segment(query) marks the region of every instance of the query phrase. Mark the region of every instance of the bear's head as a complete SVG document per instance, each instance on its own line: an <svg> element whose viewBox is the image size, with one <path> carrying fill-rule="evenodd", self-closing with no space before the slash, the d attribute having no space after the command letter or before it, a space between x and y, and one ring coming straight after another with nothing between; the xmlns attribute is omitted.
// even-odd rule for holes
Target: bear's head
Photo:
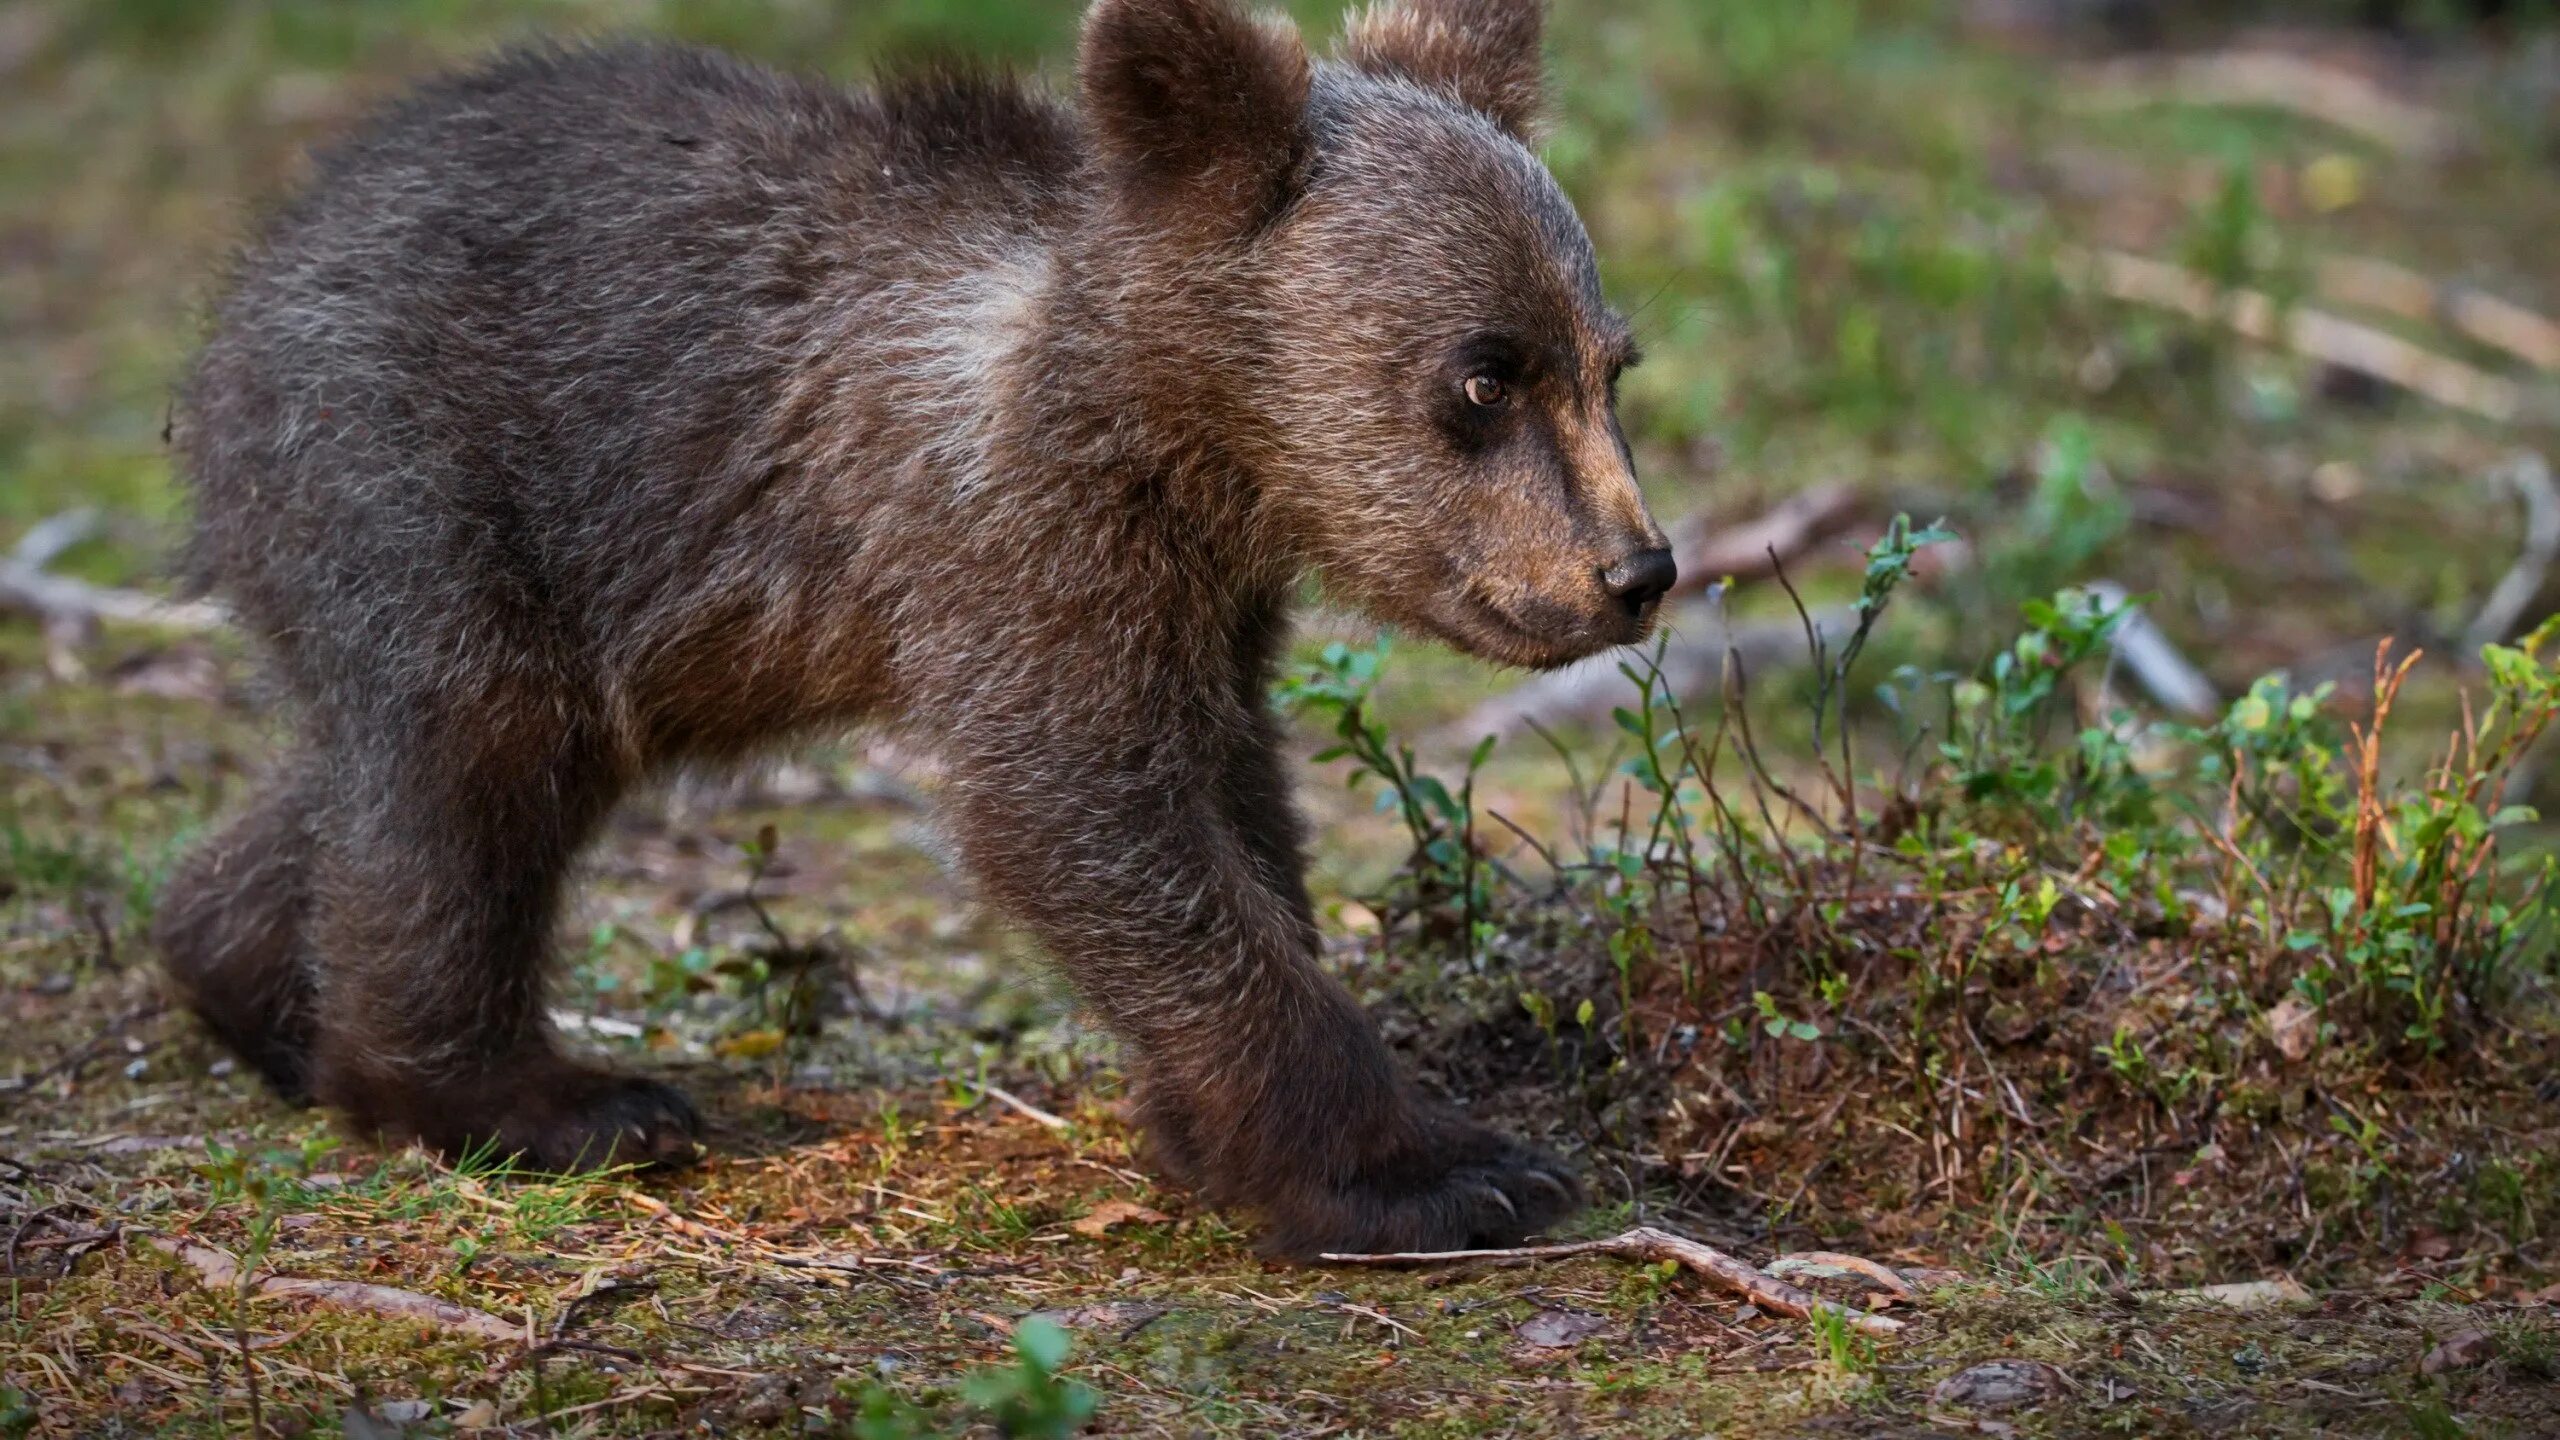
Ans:
<svg viewBox="0 0 2560 1440"><path fill-rule="evenodd" d="M1663 535L1645 507L1615 411L1616 379L1636 358L1626 322L1603 299L1590 242L1573 208L1531 149L1542 92L1542 0L1391 0L1354 17L1330 58L1312 60L1292 27L1245 17L1220 0L1099 0L1086 19L1079 68L1081 99L1116 237L1133 250L1127 284L1183 292L1162 310L1185 333L1163 338L1197 373L1191 398L1220 426L1219 445L1249 472L1267 529L1334 592L1386 622L1418 628L1491 660L1544 668L1644 637L1675 572Z"/></svg>

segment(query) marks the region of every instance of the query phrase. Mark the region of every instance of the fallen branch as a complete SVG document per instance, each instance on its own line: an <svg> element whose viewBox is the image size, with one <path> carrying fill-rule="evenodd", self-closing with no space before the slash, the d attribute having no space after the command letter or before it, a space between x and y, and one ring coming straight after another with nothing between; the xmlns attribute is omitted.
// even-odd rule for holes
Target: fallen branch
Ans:
<svg viewBox="0 0 2560 1440"><path fill-rule="evenodd" d="M2286 111L2365 138L2399 154L2430 160L2446 158L2460 146L2460 130L2447 115L2395 96L2359 73L2297 55L2252 50L2161 59L2140 56L2089 67L2065 93L2082 110L2112 111L2172 103L2201 106L2259 107Z"/></svg>
<svg viewBox="0 0 2560 1440"><path fill-rule="evenodd" d="M421 1321L456 1333L496 1343L516 1344L529 1338L525 1329L484 1311L410 1291L363 1282L268 1275L252 1276L248 1289L253 1293L302 1300L329 1308L368 1313L393 1319ZM228 1253L208 1246L155 1237L151 1246L190 1264L209 1288L230 1289L241 1285L240 1263Z"/></svg>
<svg viewBox="0 0 2560 1440"><path fill-rule="evenodd" d="M2171 263L2124 252L2065 249L2057 257L2066 276L2076 271L2100 292L2112 298L2178 312L2200 322L2221 324L2244 337L2403 389L2458 410L2504 424L2527 418L2527 393L2515 382L2431 351L2387 332L2306 306L2282 307L2262 292L2221 288L2202 275Z"/></svg>
<svg viewBox="0 0 2560 1440"><path fill-rule="evenodd" d="M1672 1261L1769 1312L1805 1319L1818 1312L1837 1316L1845 1324L1870 1333L1891 1335L1905 1328L1900 1320L1859 1311L1816 1296L1701 1243L1652 1227L1638 1227L1608 1239L1516 1248L1379 1254L1328 1253L1319 1257L1328 1263L1378 1265L1427 1265L1483 1260L1535 1261L1597 1254L1649 1264Z"/></svg>
<svg viewBox="0 0 2560 1440"><path fill-rule="evenodd" d="M205 602L173 602L141 592L100 586L47 571L53 560L98 530L96 511L83 509L56 515L31 527L0 563L0 610L15 610L51 624L114 621L196 632L215 630L227 623L227 613L221 606Z"/></svg>
<svg viewBox="0 0 2560 1440"><path fill-rule="evenodd" d="M1824 484L1791 496L1761 516L1721 529L1710 515L1693 515L1676 525L1671 539L1679 573L1672 595L1696 594L1723 580L1766 578L1775 568L1843 529L1857 515L1858 495L1850 486Z"/></svg>
<svg viewBox="0 0 2560 1440"><path fill-rule="evenodd" d="M2386 262L2363 258L2330 256L2317 260L2314 267L2314 288L2324 297L2336 303L2374 310L2414 322L2442 324L2473 341L2547 371L2560 372L2560 323L2522 306L2462 285L2442 284L2424 275Z"/></svg>
<svg viewBox="0 0 2560 1440"><path fill-rule="evenodd" d="M1808 659L1807 621L1793 617L1734 625L1720 600L1710 597L1681 601L1662 619L1661 682L1670 695L1705 694L1719 681L1729 654L1748 675ZM1432 737L1442 747L1459 750L1489 736L1509 738L1525 730L1605 723L1613 708L1627 703L1633 690L1618 668L1622 657L1606 655L1531 679L1489 698ZM2120 625L2111 640L2116 658L2160 706L2186 717L2205 717L2219 713L2222 698L2209 678L2182 654L2164 632L2137 610ZM1854 629L1858 614L1852 606L1837 606L1813 612L1808 623L1824 645L1837 643ZM2088 587L2112 608L2130 600L2122 585L2102 581ZM1766 532L1760 521L1731 533ZM1759 574L1775 571L1764 554ZM1692 573L1683 559L1683 586Z"/></svg>
<svg viewBox="0 0 2560 1440"><path fill-rule="evenodd" d="M81 507L55 514L30 526L14 547L10 559L17 564L36 570L46 569L64 553L98 534L102 527L102 517L95 507Z"/></svg>
<svg viewBox="0 0 2560 1440"><path fill-rule="evenodd" d="M2554 561L2560 558L2560 487L2556 485L2549 465L2538 452L2520 452L2499 474L2516 493L2524 508L2524 535L2519 553L2464 633L2465 648L2475 651L2484 644L2503 642L2516 632L2529 606L2542 593Z"/></svg>
<svg viewBox="0 0 2560 1440"><path fill-rule="evenodd" d="M1794 617L1732 626L1718 601L1694 598L1676 607L1660 621L1666 635L1660 661L1663 684L1670 694L1687 696L1704 692L1719 678L1728 652L1737 658L1746 673L1755 673L1805 654L1805 625ZM1605 721L1613 708L1628 702L1632 688L1617 668L1622 656L1609 654L1534 678L1485 701L1458 721L1439 730L1437 740L1463 749L1488 735L1507 737L1530 728ZM1844 638L1855 625L1855 611L1845 606L1818 611L1811 622L1826 642Z"/></svg>
<svg viewBox="0 0 2560 1440"><path fill-rule="evenodd" d="M2108 611L2126 610L2109 638L2114 657L2160 705L2188 718L2212 717L2221 711L2221 701L2217 688L2133 602L2129 593L2121 584L2102 580L2085 587Z"/></svg>

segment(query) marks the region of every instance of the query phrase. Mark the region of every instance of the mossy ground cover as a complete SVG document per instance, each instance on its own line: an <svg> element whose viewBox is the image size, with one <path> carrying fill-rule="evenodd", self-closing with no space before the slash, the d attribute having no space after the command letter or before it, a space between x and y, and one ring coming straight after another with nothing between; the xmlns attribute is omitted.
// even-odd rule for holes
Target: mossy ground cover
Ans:
<svg viewBox="0 0 2560 1440"><path fill-rule="evenodd" d="M1471 772L1459 718L1513 677L1406 643L1370 689L1363 630L1323 617L1291 691L1312 757L1356 707L1393 774L1348 791L1344 758L1308 770L1329 944L1417 1074L1580 1163L1597 1201L1575 1235L1659 1223L1746 1257L1844 1250L1921 1276L1890 1340L1752 1313L1696 1280L1603 1259L1407 1270L1270 1267L1236 1226L1155 1183L1122 1118L1111 1052L939 858L928 760L823 740L758 779L680 778L625 810L591 858L556 1007L576 1044L687 1085L713 1120L708 1162L684 1175L563 1181L379 1150L265 1096L162 1002L143 930L170 858L245 793L282 723L234 639L0 623L0 1271L0 1433L652 1433L1054 1432L1095 1400L1095 1433L1176 1435L2549 1434L2560 1190L2548 931L2538 921L2550 766L2429 768L2498 685L2469 630L2523 549L2518 463L2551 445L2551 377L2446 325L2342 301L2322 262L2375 258L2547 312L2560 305L2548 31L2324 32L2300 45L2451 116L2463 144L2422 156L2290 111L2108 92L2094 34L1989 35L1941 4L1664 0L1557 8L1555 164L1651 357L1626 383L1628 431L1658 510L1734 521L1823 483L1860 496L1854 534L1791 559L1787 580L1817 612L1856 603L1883 516L1947 516L1962 542L1927 547L1853 671L1794 653L1737 689L1612 699L1629 715L1511 739ZM159 438L169 386L222 253L318 141L410 75L515 35L646 29L854 76L883 54L958 49L1064 73L1074 4L393 0L365 6L25 0L0 17L0 543L78 505L104 518L55 568L96 581L154 585L181 509ZM2514 382L2529 404L2496 421L2096 290L2073 256L2109 250L2174 262L2213 285L2325 306ZM2163 725L2065 587L2114 579L2221 690L2219 711ZM184 1246L251 1260L250 1275L363 1282L472 1311L511 1332L214 1282ZM2362 787L2350 721L2369 721L2379 638L2423 650ZM1961 1403L1938 1386L1988 1359L2048 1364L2032 1405ZM1736 628L1796 625L1790 587L1760 579L1723 600ZM2238 1310L2180 1292L2278 1278L2305 1297Z"/></svg>

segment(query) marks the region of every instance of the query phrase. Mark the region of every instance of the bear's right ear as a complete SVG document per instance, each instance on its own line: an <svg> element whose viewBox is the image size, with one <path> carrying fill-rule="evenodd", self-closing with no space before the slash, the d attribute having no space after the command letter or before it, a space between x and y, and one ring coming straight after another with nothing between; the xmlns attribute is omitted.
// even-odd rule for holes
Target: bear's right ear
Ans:
<svg viewBox="0 0 2560 1440"><path fill-rule="evenodd" d="M1116 198L1137 214L1203 237L1231 238L1253 233L1289 203L1306 171L1312 148L1305 117L1312 70L1304 46L1292 27L1250 19L1219 0L1096 0L1084 22L1077 66L1082 107Z"/></svg>
<svg viewBox="0 0 2560 1440"><path fill-rule="evenodd" d="M1336 52L1356 69L1395 77L1438 91L1482 113L1525 142L1537 136L1544 99L1542 42L1546 0L1380 0L1350 22Z"/></svg>

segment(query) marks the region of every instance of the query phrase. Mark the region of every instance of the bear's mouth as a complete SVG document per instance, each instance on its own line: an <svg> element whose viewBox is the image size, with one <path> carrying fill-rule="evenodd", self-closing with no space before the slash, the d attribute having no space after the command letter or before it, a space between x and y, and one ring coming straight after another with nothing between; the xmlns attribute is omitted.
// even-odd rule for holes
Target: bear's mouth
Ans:
<svg viewBox="0 0 2560 1440"><path fill-rule="evenodd" d="M1605 633L1586 616L1569 628L1531 623L1495 599L1469 588L1454 606L1443 607L1448 613L1435 617L1433 628L1452 644L1471 655L1496 663L1546 671L1568 665L1628 640ZM1649 631L1652 616L1646 616L1642 628Z"/></svg>

